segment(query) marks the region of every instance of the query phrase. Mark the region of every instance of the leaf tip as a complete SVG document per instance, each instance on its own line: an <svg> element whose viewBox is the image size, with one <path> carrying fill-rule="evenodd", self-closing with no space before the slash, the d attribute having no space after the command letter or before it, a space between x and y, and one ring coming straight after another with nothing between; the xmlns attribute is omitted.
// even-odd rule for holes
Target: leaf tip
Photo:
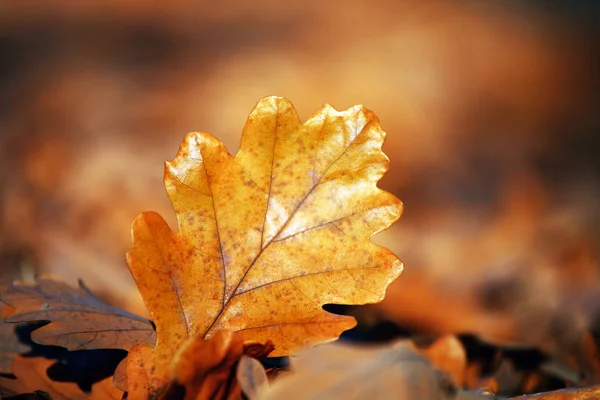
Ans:
<svg viewBox="0 0 600 400"><path fill-rule="evenodd" d="M136 243L147 238L153 236L152 232L161 232L170 231L170 229L166 222L161 215L153 211L141 212L138 216L136 216L131 225L131 238L135 249ZM132 248L126 255L128 263L130 259Z"/></svg>
<svg viewBox="0 0 600 400"><path fill-rule="evenodd" d="M249 119L255 118L260 115L263 118L269 118L270 115L277 115L281 114L294 115L298 118L295 108L292 102L288 99L284 97L272 95L262 98L255 106L250 114Z"/></svg>
<svg viewBox="0 0 600 400"><path fill-rule="evenodd" d="M287 104L292 104L291 101L284 97L275 95L270 95L272 96L266 96L259 100L259 101L256 106L265 105L281 105L282 103Z"/></svg>

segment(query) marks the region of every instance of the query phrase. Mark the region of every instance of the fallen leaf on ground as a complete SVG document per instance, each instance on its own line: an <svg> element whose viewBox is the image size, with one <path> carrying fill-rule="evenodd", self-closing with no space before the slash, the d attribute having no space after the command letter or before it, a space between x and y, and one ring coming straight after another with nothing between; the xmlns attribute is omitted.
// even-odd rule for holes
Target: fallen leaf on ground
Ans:
<svg viewBox="0 0 600 400"><path fill-rule="evenodd" d="M37 391L42 391L48 393L53 400L121 400L123 393L112 385L112 378L110 377L94 384L90 393L86 393L81 390L76 383L54 381L47 376L47 369L57 361L39 357L29 358L18 356L13 360L12 367L12 371L16 379L0 377L0 390L4 390L8 393L31 393Z"/></svg>
<svg viewBox="0 0 600 400"><path fill-rule="evenodd" d="M270 341L264 344L244 340L240 334L229 331L219 331L214 336L207 340L197 337L189 339L184 343L175 356L170 368L169 375L170 381L160 390L160 399L169 399L177 396L180 386L185 388L186 396L195 399L223 399L239 397L240 391L232 378L235 373L237 363L240 358L251 359L267 357L275 348ZM135 380L130 389L127 385L123 369L126 368L126 363L121 363L115 372L115 386L122 390L131 393L137 393L138 387Z"/></svg>
<svg viewBox="0 0 600 400"><path fill-rule="evenodd" d="M261 363L254 358L243 355L240 359L237 369L236 375L237 381L244 395L250 400L258 400L260 397L259 393L266 390L269 384L267 375Z"/></svg>
<svg viewBox="0 0 600 400"><path fill-rule="evenodd" d="M9 307L0 303L0 374L10 374L12 361L17 355L26 352L29 348L28 346L20 342L15 331L16 325L3 322L3 317L4 313Z"/></svg>
<svg viewBox="0 0 600 400"><path fill-rule="evenodd" d="M572 352L573 356L576 360L578 365L583 372L583 378L579 383L579 385L589 385L600 381L600 350L598 349L598 345L593 336L590 332L586 332L582 337L575 347L574 351Z"/></svg>
<svg viewBox="0 0 600 400"><path fill-rule="evenodd" d="M448 400L456 398L456 391L441 373L435 370L423 356L418 354L408 342L402 341L392 346L376 347L360 347L338 344L320 346L300 352L297 357L293 357L291 361L292 373L274 382L260 393L259 399L264 400L283 399L291 400L326 399L403 399L438 400Z"/></svg>
<svg viewBox="0 0 600 400"><path fill-rule="evenodd" d="M503 359L498 368L494 373L492 378L497 384L497 388L496 393L502 394L503 393L523 393L521 389L523 385L526 375L524 371L519 371L515 366L513 362L507 359Z"/></svg>
<svg viewBox="0 0 600 400"><path fill-rule="evenodd" d="M423 355L439 370L447 374L455 387L463 387L467 365L467 356L464 348L461 342L453 335L447 335L438 339L426 348L422 348L417 351Z"/></svg>
<svg viewBox="0 0 600 400"><path fill-rule="evenodd" d="M394 196L377 188L377 182L387 170L389 161L381 149L385 136L374 114L359 105L342 112L326 105L302 125L290 101L282 98L269 97L260 101L250 115L243 132L240 151L234 158L219 140L206 133L192 133L185 138L175 159L165 165L165 186L177 215L179 231L175 234L157 213L146 212L137 217L132 226L133 247L127 256L128 265L156 325L157 347L134 346L128 355L127 379L134 377L137 391L129 393L134 399L148 397L167 382L170 361L186 339L197 336L208 339L220 330L238 331L245 340L264 342L271 339L275 346L274 355L285 355L303 346L333 340L355 324L355 318L328 313L321 308L326 303L362 304L380 301L388 284L400 274L403 265L393 253L372 243L368 238L393 224L401 214L401 202Z"/></svg>
<svg viewBox="0 0 600 400"><path fill-rule="evenodd" d="M235 378L236 370L236 365L245 352L243 338L240 334L229 331L219 331L214 336L207 340L197 337L190 339L183 345L175 356L171 368L171 380L159 395L159 399L172 399L177 391L177 385L185 387L185 400L218 400L237 399L241 397L241 391ZM131 393L136 393L135 380L131 388Z"/></svg>
<svg viewBox="0 0 600 400"><path fill-rule="evenodd" d="M121 349L128 350L135 344L153 345L156 340L154 329L150 321L106 304L99 299L80 281L78 288L74 288L59 280L50 276L42 276L33 284L16 282L0 292L0 300L13 307L14 311L4 319L9 323L39 321L50 321L50 323L34 331L31 336L32 340L40 344L61 346L71 350L94 349Z"/></svg>

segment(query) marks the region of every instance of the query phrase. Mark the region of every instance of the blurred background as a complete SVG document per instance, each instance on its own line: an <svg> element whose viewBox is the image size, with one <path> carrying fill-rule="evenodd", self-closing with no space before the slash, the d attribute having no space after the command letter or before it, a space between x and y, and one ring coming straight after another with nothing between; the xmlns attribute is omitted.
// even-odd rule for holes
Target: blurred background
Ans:
<svg viewBox="0 0 600 400"><path fill-rule="evenodd" d="M163 161L173 158L186 132L203 130L218 136L234 154L247 116L258 99L271 94L290 98L304 121L325 102L341 110L359 103L376 112L388 137L385 147L392 167L379 186L402 198L406 212L398 223L375 240L398 253L407 268L380 306L365 308L358 317L365 323L385 320L430 333L473 333L491 342L533 344L549 352L564 350L596 322L600 293L600 207L600 121L599 60L600 2L502 1L371 2L348 0L342 3L313 1L216 2L86 1L50 0L36 2L0 1L0 277L5 283L50 272L74 284L79 277L106 301L142 315L146 312L123 258L130 245L130 223L140 211L157 210L175 228L174 214L162 186Z"/></svg>

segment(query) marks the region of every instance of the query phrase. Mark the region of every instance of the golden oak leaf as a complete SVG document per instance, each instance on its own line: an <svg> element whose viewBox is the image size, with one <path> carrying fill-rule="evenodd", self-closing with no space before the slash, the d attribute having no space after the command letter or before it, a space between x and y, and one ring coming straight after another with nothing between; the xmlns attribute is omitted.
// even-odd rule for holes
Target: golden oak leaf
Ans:
<svg viewBox="0 0 600 400"><path fill-rule="evenodd" d="M42 391L48 393L53 400L121 400L123 393L112 385L112 377L107 378L92 385L92 390L88 393L82 391L76 383L68 382L58 382L51 379L47 373L48 368L56 362L54 360L38 357L29 358L18 356L13 360L12 366L12 370L17 379L0 377L0 392L5 391L19 394L24 393L31 393L37 391Z"/></svg>
<svg viewBox="0 0 600 400"><path fill-rule="evenodd" d="M77 289L49 275L43 275L33 284L16 282L0 292L0 300L13 307L14 311L5 318L6 322L50 321L50 323L34 331L31 336L32 340L40 344L61 346L71 350L94 349L107 349L111 348L128 350L135 344L153 345L156 340L154 329L150 321L106 304L99 299L80 281Z"/></svg>
<svg viewBox="0 0 600 400"><path fill-rule="evenodd" d="M388 284L401 273L402 264L394 254L368 240L372 235L390 226L401 215L402 205L396 197L377 188L377 182L388 169L389 161L381 149L385 136L374 114L359 105L340 112L326 105L302 125L290 101L277 97L269 97L260 101L251 113L243 131L240 150L234 158L221 142L207 133L191 133L184 140L175 159L165 164L165 187L177 215L179 231L174 233L157 213L146 212L137 217L132 226L133 247L127 255L128 265L156 325L157 347L135 346L128 356L127 375L130 398L143 398L165 384L170 361L185 339L198 335L207 339L220 330L239 331L245 339L265 342L270 339L275 345L274 355L285 355L303 346L335 339L343 331L356 325L354 318L327 313L322 307L326 303L364 304L380 301Z"/></svg>

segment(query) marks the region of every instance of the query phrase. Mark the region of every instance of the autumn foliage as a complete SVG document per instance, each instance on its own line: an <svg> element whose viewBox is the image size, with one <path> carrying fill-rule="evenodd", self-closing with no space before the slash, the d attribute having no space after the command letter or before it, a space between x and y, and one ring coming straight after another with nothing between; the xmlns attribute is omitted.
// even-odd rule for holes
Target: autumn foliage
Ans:
<svg viewBox="0 0 600 400"><path fill-rule="evenodd" d="M174 160L165 163L164 184L178 221L175 230L156 212L143 212L132 222L132 249L126 254L127 263L152 320L106 304L80 281L77 288L49 275L39 276L35 282L16 282L0 289L0 396L10 398L88 400L116 399L198 400L221 399L335 399L358 398L443 400L491 399L502 383L508 388L535 387L542 376L531 371L518 375L506 357L497 363L493 377L483 377L487 364L468 355L465 339L450 335L422 341L397 340L389 344L369 348L334 344L311 346L336 340L341 333L357 325L355 318L325 311L325 304L359 305L381 301L389 284L402 273L402 263L393 253L369 239L395 222L402 212L402 202L376 186L390 165L382 150L385 134L374 114L360 105L341 112L326 104L302 124L290 101L276 96L262 99L252 111L243 130L239 152L233 157L222 142L206 132L187 134ZM564 379L590 386L600 374L600 365L593 336L589 333L572 343L573 353L563 357L563 363L580 366L584 376ZM529 395L521 399L600 399L600 385ZM65 378L64 371L82 368L84 375L91 367L98 376L81 382ZM268 357L294 355L286 368L269 366ZM567 376L569 372L545 365L556 375ZM109 354L101 361L97 351Z"/></svg>
<svg viewBox="0 0 600 400"><path fill-rule="evenodd" d="M127 262L152 318L152 322L104 304L83 285L74 289L51 277L42 277L34 284L16 283L1 292L1 300L12 308L7 312L6 323L50 321L32 333L32 339L39 344L63 346L71 350L110 348L129 350L128 356L116 370L114 380L133 400L166 395L173 383L186 387L186 398L226 398L240 393L231 386L231 370L243 353L258 355L288 355L305 346L333 340L357 323L353 318L323 311L324 303L363 304L382 300L386 288L402 271L402 262L388 250L372 243L370 237L391 225L401 215L402 203L394 196L377 188L377 182L388 169L389 160L380 149L386 136L374 114L359 105L340 112L327 105L302 124L289 100L273 96L261 100L250 114L242 135L240 151L232 157L218 139L206 133L190 133L184 140L175 159L165 164L165 187L177 215L178 230L174 232L158 214L148 211L136 217L132 227L133 247L127 255ZM39 387L30 386L28 373L42 376L46 362L15 358L11 369L17 379L3 379L0 384L8 393L39 390L59 394L41 377ZM22 368L24 362L34 363L36 368ZM62 398L85 398L79 394ZM95 389L86 398L96 398ZM190 347L207 351L186 351Z"/></svg>

